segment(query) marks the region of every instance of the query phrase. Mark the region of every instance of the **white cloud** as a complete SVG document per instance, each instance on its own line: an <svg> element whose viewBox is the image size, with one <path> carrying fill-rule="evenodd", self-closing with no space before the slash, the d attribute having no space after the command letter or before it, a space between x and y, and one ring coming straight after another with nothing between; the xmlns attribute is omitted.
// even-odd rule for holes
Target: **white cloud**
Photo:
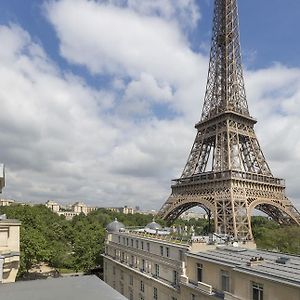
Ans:
<svg viewBox="0 0 300 300"><path fill-rule="evenodd" d="M195 54L189 47L186 38L176 23L168 21L156 15L141 15L139 10L135 7L142 2L129 1L127 8L81 0L75 1L65 0L57 2L49 2L46 7L49 19L55 28L60 40L60 51L62 56L72 63L83 65L93 74L104 73L121 78L128 78L133 82L128 86L129 90L140 81L140 86L145 85L146 78L148 78L148 84L144 94L148 98L153 96L153 88L149 89L149 77L159 87L162 93L159 98L166 99L165 93L171 91L173 95L172 100L168 94L168 101L175 102L174 109L183 114L194 112L190 105L181 105L187 100L182 96L188 91L194 91L188 95L195 105L199 103L203 96L204 91L200 82L204 82L207 72L207 61L205 57ZM149 109L142 98L139 104L138 99L131 105L140 111ZM176 1L177 6L187 7L190 1ZM199 114L194 114L194 121L196 122ZM80 18L77 16L80 11Z"/></svg>
<svg viewBox="0 0 300 300"><path fill-rule="evenodd" d="M63 74L56 65L48 59L42 48L31 40L29 34L17 26L1 26L0 31L0 41L6 42L7 46L0 56L0 97L2 105L0 142L1 158L7 165L7 186L4 190L4 196L29 201L43 201L52 198L62 201L84 200L99 205L110 203L129 204L139 204L142 198L145 206L159 206L168 193L171 174L178 172L177 158L185 156L186 148L183 143L175 149L176 132L189 132L185 123L178 121L159 121L153 116L146 123L137 124L133 121L119 118L114 91L96 90L90 87L81 79L71 74ZM138 81L132 81L127 88L127 97L142 96L142 88L149 90L149 95L154 98L161 94L165 102L171 97L170 89L144 73ZM124 89L121 80L116 79L118 88ZM171 151L177 154L170 155Z"/></svg>
<svg viewBox="0 0 300 300"><path fill-rule="evenodd" d="M200 116L207 72L207 58L192 51L184 32L188 22L182 27L176 19L179 14L186 19L185 10L191 1L177 0L176 8L168 6L172 1L147 1L119 0L103 1L64 0L50 3L46 6L49 19L59 38L61 55L72 64L84 66L93 76L104 75L111 81L107 88L93 88L81 78L60 68L51 61L41 46L33 42L29 34L17 26L0 26L0 41L7 46L0 49L0 94L1 108L0 123L2 130L0 134L1 159L7 164L7 186L4 191L5 195L26 200L41 201L53 198L59 201L70 201L81 200L98 205L125 204L158 209L170 192L170 179L179 176L183 168L196 132L193 126ZM300 203L300 195L298 170L300 166L299 141L300 70L285 67L278 64L267 69L248 72L246 78L250 109L258 120L257 135L275 176L287 178L288 193ZM166 116L158 117L154 109L158 106L166 112ZM192 12L186 12L190 19Z"/></svg>

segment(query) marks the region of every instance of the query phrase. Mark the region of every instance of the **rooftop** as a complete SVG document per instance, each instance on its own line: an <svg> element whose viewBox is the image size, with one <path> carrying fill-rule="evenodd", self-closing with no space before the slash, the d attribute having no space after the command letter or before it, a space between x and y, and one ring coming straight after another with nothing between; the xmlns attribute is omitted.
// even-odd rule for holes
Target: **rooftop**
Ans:
<svg viewBox="0 0 300 300"><path fill-rule="evenodd" d="M236 271L253 275L273 280L295 286L300 287L300 256L296 256L285 254L261 250L254 250L237 247L223 246L225 247L217 247L216 249L203 252L189 253L187 255L211 262L233 267Z"/></svg>
<svg viewBox="0 0 300 300"><path fill-rule="evenodd" d="M45 300L62 299L83 300L81 299L90 300L98 299L113 300L125 300L126 298L122 295L95 276L81 276L77 277L71 277L51 279L47 279L28 281L21 281L14 283L1 285L0 290L0 299L19 300Z"/></svg>

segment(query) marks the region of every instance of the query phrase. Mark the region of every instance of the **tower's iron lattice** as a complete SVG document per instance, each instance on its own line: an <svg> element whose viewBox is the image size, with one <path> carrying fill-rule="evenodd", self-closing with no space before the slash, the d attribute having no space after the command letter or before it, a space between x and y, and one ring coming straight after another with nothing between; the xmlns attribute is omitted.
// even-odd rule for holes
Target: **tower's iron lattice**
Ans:
<svg viewBox="0 0 300 300"><path fill-rule="evenodd" d="M280 224L300 224L300 214L285 195L285 188L284 181L273 176L264 156L254 131L255 120L250 116L247 103L243 75L241 57L237 0L215 0L212 43L207 84L202 114L200 122L196 124L197 134L189 156L181 177L175 180L172 186L172 193L160 210L159 215L170 223L180 216L183 212L195 206L201 206L214 220L215 232L232 235L236 239L253 239L251 227L251 216L254 208L264 212Z"/></svg>

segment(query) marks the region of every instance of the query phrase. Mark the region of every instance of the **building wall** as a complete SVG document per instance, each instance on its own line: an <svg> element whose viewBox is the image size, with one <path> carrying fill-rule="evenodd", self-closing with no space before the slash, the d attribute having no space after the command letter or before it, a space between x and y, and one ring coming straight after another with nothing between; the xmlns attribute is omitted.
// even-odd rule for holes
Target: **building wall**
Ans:
<svg viewBox="0 0 300 300"><path fill-rule="evenodd" d="M20 223L10 223L8 219L7 222L0 221L0 253L14 252L18 252L20 248L19 240L20 228Z"/></svg>
<svg viewBox="0 0 300 300"><path fill-rule="evenodd" d="M154 300L154 288L157 288L157 300L195 300L214 299L237 300L249 300L253 299L252 288L253 283L259 284L263 289L263 300L300 300L300 286L295 287L279 282L275 277L273 281L262 276L245 274L235 269L234 265L212 261L208 261L204 258L189 255L193 249L193 244L190 247L168 242L162 238L152 238L130 233L115 233L107 235L106 244L106 252L104 256L104 281L117 290L129 299ZM228 287L223 290L222 285L222 274L228 278ZM198 282L197 271L199 265L202 269L202 281ZM177 271L178 281L176 285L174 281L174 271ZM156 265L159 265L159 276L155 276ZM204 246L202 244L199 251L205 251ZM141 283L143 281L144 291L141 290ZM211 249L212 245L207 245L207 250ZM147 243L149 243L150 251L148 249ZM200 248L197 244L195 249ZM143 270L143 259L145 263Z"/></svg>
<svg viewBox="0 0 300 300"><path fill-rule="evenodd" d="M264 299L277 300L282 300L286 299L291 300L300 300L300 288L290 286L262 278L245 274L238 272L233 272L233 280L234 284L233 286L234 294L239 297L243 299L252 299L252 283L257 283L262 285L263 291Z"/></svg>
<svg viewBox="0 0 300 300"><path fill-rule="evenodd" d="M182 265L183 253L187 250L186 246L181 246L143 237L137 235L133 236L123 233L118 234L109 234L107 238L106 255L104 255L104 280L113 287L130 299L130 291L132 291L133 299L154 299L154 288L157 288L158 295L158 299L179 299L179 280L182 273ZM130 276L132 276L133 284L127 287L130 280ZM143 282L144 288L144 293L141 289L141 281Z"/></svg>
<svg viewBox="0 0 300 300"><path fill-rule="evenodd" d="M10 206L15 203L15 201L11 199L0 199L0 206Z"/></svg>
<svg viewBox="0 0 300 300"><path fill-rule="evenodd" d="M19 254L20 248L19 240L20 232L20 223L16 221L6 220L1 220L0 223L0 283L5 283L14 282L19 268L20 252Z"/></svg>

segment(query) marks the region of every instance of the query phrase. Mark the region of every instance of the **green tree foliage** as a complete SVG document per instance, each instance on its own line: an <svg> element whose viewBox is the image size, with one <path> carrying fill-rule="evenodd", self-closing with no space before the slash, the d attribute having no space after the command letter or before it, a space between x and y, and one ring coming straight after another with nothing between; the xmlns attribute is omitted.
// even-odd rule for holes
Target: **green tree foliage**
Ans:
<svg viewBox="0 0 300 300"><path fill-rule="evenodd" d="M299 255L300 255L300 226L280 226L273 221L265 217L261 216L253 216L252 219L252 227L255 240L257 244L258 248L271 250Z"/></svg>
<svg viewBox="0 0 300 300"><path fill-rule="evenodd" d="M133 215L126 215L101 209L92 212L86 216L82 214L78 216L74 217L72 221L68 221L63 217L52 212L43 205L30 206L28 205L17 205L13 206L0 208L0 214L6 214L8 218L17 219L22 221L20 246L21 250L21 264L19 272L19 276L25 274L35 263L45 262L55 268L71 269L77 271L86 271L94 267L102 264L102 259L101 254L104 250L105 226L116 218L127 227L143 227L153 219L152 215L135 214ZM255 239L259 248L274 250L296 254L300 255L300 227L282 227L264 217L253 217L252 227ZM192 219L186 222L180 219L175 222L175 226L194 226L196 235L205 234L209 233L208 221L203 219ZM166 225L163 220L158 219L154 220L162 225Z"/></svg>
<svg viewBox="0 0 300 300"><path fill-rule="evenodd" d="M74 217L72 221L68 221L63 217L52 212L43 205L30 206L28 205L17 205L13 206L0 208L0 214L6 214L8 218L20 220L22 224L20 237L21 263L19 272L19 276L24 275L34 265L41 262L45 262L55 268L71 269L77 271L86 271L94 267L102 264L102 259L101 254L104 250L105 226L116 218L127 226L137 227L142 226L152 221L153 216L140 214L128 215L112 212L102 209L92 212L87 216L82 214Z"/></svg>

